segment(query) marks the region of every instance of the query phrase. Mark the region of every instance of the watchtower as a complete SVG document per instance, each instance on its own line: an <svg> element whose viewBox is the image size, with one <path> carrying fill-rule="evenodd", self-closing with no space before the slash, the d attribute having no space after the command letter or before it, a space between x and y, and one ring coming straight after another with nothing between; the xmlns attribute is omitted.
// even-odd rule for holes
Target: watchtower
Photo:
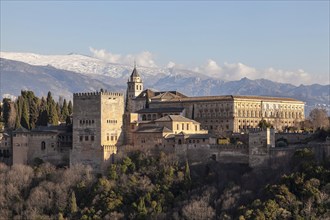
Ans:
<svg viewBox="0 0 330 220"><path fill-rule="evenodd" d="M73 94L73 147L70 158L70 164L75 164L79 163L91 165L97 172L102 171L111 160L111 158L117 151L117 147L121 145L123 141L122 132L124 108L124 97L122 93L99 91L101 92L85 93L77 93Z"/></svg>

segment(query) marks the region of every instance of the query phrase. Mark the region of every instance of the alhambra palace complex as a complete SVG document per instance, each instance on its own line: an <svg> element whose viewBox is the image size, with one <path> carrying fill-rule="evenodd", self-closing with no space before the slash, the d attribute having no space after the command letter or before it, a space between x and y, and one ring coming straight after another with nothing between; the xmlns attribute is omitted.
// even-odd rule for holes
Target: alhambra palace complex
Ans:
<svg viewBox="0 0 330 220"><path fill-rule="evenodd" d="M297 140L305 138L304 134L275 133L274 130L281 131L286 127L292 127L304 120L304 103L295 99L257 96L216 96L188 97L176 91L155 92L149 89L144 90L142 80L135 67L128 81L126 95L120 93L103 91L73 94L73 102L72 129L65 126L55 126L39 127L30 131L20 128L9 134L4 132L0 134L0 161L9 164L32 164L36 158L58 165L71 165L81 163L90 165L97 171L103 171L108 164L114 161L118 152L129 148L144 150L152 154L162 151L166 153L173 153L183 160L191 162L200 162L212 159L224 163L230 162L247 164L252 167L281 163L290 149L275 149L275 139L282 137L293 143ZM273 125L274 129L266 129L262 130L258 129L258 124L263 119Z"/></svg>

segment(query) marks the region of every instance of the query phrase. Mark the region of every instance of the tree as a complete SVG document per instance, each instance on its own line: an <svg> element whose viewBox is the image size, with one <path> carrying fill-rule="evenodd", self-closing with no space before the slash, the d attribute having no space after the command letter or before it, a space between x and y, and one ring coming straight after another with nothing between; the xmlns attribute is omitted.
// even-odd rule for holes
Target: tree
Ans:
<svg viewBox="0 0 330 220"><path fill-rule="evenodd" d="M309 116L313 126L314 131L319 128L325 128L329 127L329 121L327 111L324 109L318 109L316 108L311 111Z"/></svg>
<svg viewBox="0 0 330 220"><path fill-rule="evenodd" d="M139 202L137 208L137 212L138 210L139 217L145 217L147 213L147 210L145 204L144 197L141 197L139 200Z"/></svg>
<svg viewBox="0 0 330 220"><path fill-rule="evenodd" d="M29 117L28 108L27 101L25 100L23 100L22 112L21 117L21 124L24 128L29 129L30 129L29 122Z"/></svg>
<svg viewBox="0 0 330 220"><path fill-rule="evenodd" d="M46 126L48 121L48 116L47 105L46 101L43 96L40 103L39 112L39 117L38 115L37 125L42 126Z"/></svg>
<svg viewBox="0 0 330 220"><path fill-rule="evenodd" d="M267 121L263 119L258 123L258 127L262 129L264 129L268 128L272 126L271 123L267 122Z"/></svg>
<svg viewBox="0 0 330 220"><path fill-rule="evenodd" d="M78 207L77 206L75 193L73 190L70 197L70 200L68 204L69 206L69 213L72 214L76 213L78 211Z"/></svg>
<svg viewBox="0 0 330 220"><path fill-rule="evenodd" d="M69 115L71 115L73 111L73 106L71 100L70 100L68 104L68 109Z"/></svg>
<svg viewBox="0 0 330 220"><path fill-rule="evenodd" d="M61 120L62 118L61 113L61 109L59 103L56 103L55 108L56 108L56 112L58 117L58 120Z"/></svg>
<svg viewBox="0 0 330 220"><path fill-rule="evenodd" d="M54 125L58 125L59 118L58 117L56 106L54 102L53 103L52 101L48 107L48 121L46 121L50 124Z"/></svg>
<svg viewBox="0 0 330 220"><path fill-rule="evenodd" d="M190 169L188 161L186 161L184 175L184 182L186 189L190 189L191 185L191 180Z"/></svg>
<svg viewBox="0 0 330 220"><path fill-rule="evenodd" d="M21 117L19 113L18 115L18 107L17 103L15 104L16 114L15 125L15 129L22 127L21 126Z"/></svg>
<svg viewBox="0 0 330 220"><path fill-rule="evenodd" d="M66 121L68 116L69 116L69 112L68 107L66 100L67 99L64 99L63 104L61 110L61 121L65 121L64 120Z"/></svg>
<svg viewBox="0 0 330 220"><path fill-rule="evenodd" d="M29 101L29 113L30 117L29 118L29 124L30 128L35 128L39 115L39 99L37 97L33 96Z"/></svg>
<svg viewBox="0 0 330 220"><path fill-rule="evenodd" d="M4 98L3 101L3 118L5 123L5 127L9 128L13 128L15 127L16 115L15 103L10 100L11 99Z"/></svg>

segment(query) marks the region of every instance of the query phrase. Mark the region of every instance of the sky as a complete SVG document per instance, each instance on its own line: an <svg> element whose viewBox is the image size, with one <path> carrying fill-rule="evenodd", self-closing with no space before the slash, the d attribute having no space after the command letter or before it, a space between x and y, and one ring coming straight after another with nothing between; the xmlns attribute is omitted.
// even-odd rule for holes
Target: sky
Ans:
<svg viewBox="0 0 330 220"><path fill-rule="evenodd" d="M189 69L213 76L217 76L226 80L235 80L243 77L254 78L267 78L272 80L297 84L310 84L314 83L329 84L329 25L329 1L171 1L18 1L7 1L1 0L1 27L0 50L8 52L28 52L48 55L76 53L92 56L111 62L124 63L131 62L132 58L137 60L139 65L154 67L172 67Z"/></svg>

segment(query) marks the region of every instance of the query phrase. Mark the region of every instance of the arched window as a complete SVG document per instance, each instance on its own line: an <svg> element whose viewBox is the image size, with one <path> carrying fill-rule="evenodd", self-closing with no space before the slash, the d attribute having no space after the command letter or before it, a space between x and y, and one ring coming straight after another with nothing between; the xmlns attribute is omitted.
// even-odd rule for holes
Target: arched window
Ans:
<svg viewBox="0 0 330 220"><path fill-rule="evenodd" d="M146 115L144 115L146 114L142 115L142 121L146 121L147 119L146 120Z"/></svg>
<svg viewBox="0 0 330 220"><path fill-rule="evenodd" d="M42 141L41 144L41 150L45 150L46 149L46 145L44 141Z"/></svg>

